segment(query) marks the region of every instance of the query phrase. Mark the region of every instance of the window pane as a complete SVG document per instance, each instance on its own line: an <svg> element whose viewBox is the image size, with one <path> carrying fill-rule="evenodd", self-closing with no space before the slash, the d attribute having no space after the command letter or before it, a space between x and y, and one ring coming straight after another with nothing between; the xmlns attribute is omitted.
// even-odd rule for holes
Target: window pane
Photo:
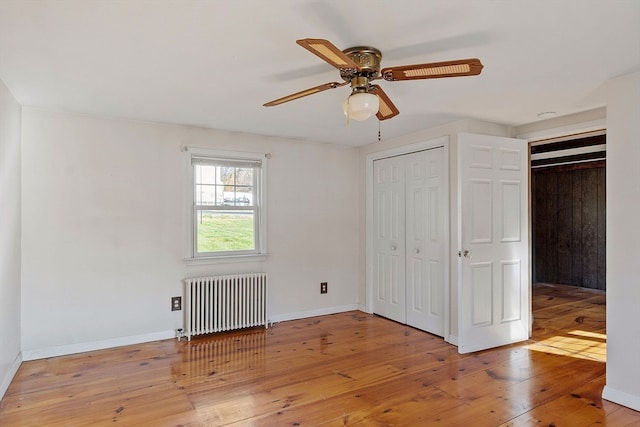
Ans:
<svg viewBox="0 0 640 427"><path fill-rule="evenodd" d="M196 173L196 182L204 184L216 184L216 167L209 165L195 165Z"/></svg>
<svg viewBox="0 0 640 427"><path fill-rule="evenodd" d="M254 211L198 211L196 220L197 236L197 253L208 252L251 250L255 250L254 225Z"/></svg>
<svg viewBox="0 0 640 427"><path fill-rule="evenodd" d="M195 202L197 205L234 206L248 206L253 205L255 188L253 187L255 170L251 168L240 168L225 166L202 165L194 164L195 176Z"/></svg>
<svg viewBox="0 0 640 427"><path fill-rule="evenodd" d="M235 170L236 176L236 180L235 185L240 186L252 186L254 181L253 180L253 176L254 170L250 168L236 168Z"/></svg>
<svg viewBox="0 0 640 427"><path fill-rule="evenodd" d="M196 189L196 204L203 205L214 205L216 201L216 194L222 194L220 188L217 189L218 186L205 184L196 184L195 191Z"/></svg>
<svg viewBox="0 0 640 427"><path fill-rule="evenodd" d="M251 201L252 197L251 193L247 193L236 191L238 192L231 191L224 193L224 205L233 206L247 206L251 205Z"/></svg>
<svg viewBox="0 0 640 427"><path fill-rule="evenodd" d="M253 187L232 187L229 191L224 191L224 204L232 206L248 206L253 205Z"/></svg>
<svg viewBox="0 0 640 427"><path fill-rule="evenodd" d="M209 165L194 165L195 180L195 203L201 205L212 205L219 204L222 200L222 184L219 178L219 168Z"/></svg>

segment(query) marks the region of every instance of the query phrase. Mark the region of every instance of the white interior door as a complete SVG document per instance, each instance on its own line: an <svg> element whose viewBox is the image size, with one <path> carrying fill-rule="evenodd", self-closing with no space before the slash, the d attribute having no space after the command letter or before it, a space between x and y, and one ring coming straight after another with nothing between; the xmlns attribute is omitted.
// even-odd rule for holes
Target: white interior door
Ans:
<svg viewBox="0 0 640 427"><path fill-rule="evenodd" d="M373 311L378 314L401 323L406 323L405 292L405 211L404 169L401 157L392 157L374 161L373 224L374 231L373 242Z"/></svg>
<svg viewBox="0 0 640 427"><path fill-rule="evenodd" d="M406 282L407 291L406 310L407 324L440 336L444 336L444 256L445 250L444 241L445 237L444 222L444 164L444 149L441 147L404 156L406 172L406 183L405 187L406 199Z"/></svg>
<svg viewBox="0 0 640 427"><path fill-rule="evenodd" d="M461 133L458 137L458 156L460 172L461 200L461 231L459 296L459 353L466 353L522 341L529 338L530 307L528 241L527 198L528 190L526 141L514 139Z"/></svg>
<svg viewBox="0 0 640 427"><path fill-rule="evenodd" d="M373 211L373 286L374 290L373 311L391 319L442 336L444 332L445 309L444 305L445 249L444 240L446 236L444 220L444 149L441 147L423 151L374 161Z"/></svg>

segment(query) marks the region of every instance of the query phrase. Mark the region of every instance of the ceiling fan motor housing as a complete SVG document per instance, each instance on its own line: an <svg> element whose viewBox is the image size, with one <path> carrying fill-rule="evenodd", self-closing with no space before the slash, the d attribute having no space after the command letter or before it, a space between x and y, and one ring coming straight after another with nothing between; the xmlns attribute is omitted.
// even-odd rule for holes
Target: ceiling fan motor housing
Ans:
<svg viewBox="0 0 640 427"><path fill-rule="evenodd" d="M346 81L352 81L356 77L365 77L369 79L380 78L380 66L382 55L378 49L367 46L358 46L346 49L342 52L346 55L356 64L360 67L360 70L353 70L349 69L345 70L341 70L341 77Z"/></svg>

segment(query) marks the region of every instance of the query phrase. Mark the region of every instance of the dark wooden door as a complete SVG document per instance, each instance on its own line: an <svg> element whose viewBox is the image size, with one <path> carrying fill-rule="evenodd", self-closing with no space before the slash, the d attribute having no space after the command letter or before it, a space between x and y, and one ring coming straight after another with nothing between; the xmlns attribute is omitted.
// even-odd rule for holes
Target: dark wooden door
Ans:
<svg viewBox="0 0 640 427"><path fill-rule="evenodd" d="M598 161L584 164L532 169L532 217L533 251L533 282L544 282L564 284L606 290L606 225L605 161Z"/></svg>

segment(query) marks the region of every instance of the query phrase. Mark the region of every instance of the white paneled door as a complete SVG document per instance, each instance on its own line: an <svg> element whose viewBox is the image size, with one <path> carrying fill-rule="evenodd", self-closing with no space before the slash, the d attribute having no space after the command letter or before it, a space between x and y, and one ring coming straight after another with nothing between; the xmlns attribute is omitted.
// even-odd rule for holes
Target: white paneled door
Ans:
<svg viewBox="0 0 640 427"><path fill-rule="evenodd" d="M458 137L458 155L461 192L461 246L459 256L461 276L458 295L459 331L459 353L466 353L522 341L529 338L530 308L529 279L527 196L528 192L527 165L527 142L522 140L461 133Z"/></svg>
<svg viewBox="0 0 640 427"><path fill-rule="evenodd" d="M391 319L442 336L444 332L445 309L444 304L444 238L444 178L443 173L444 149L442 147L374 161L374 206L373 219L374 229L373 250L374 312Z"/></svg>
<svg viewBox="0 0 640 427"><path fill-rule="evenodd" d="M402 157L392 157L374 161L374 207L373 218L374 228L373 251L374 255L373 264L373 282L374 291L373 306L374 312L397 322L406 323L405 297L406 293L405 278L405 197L405 176L404 163Z"/></svg>

